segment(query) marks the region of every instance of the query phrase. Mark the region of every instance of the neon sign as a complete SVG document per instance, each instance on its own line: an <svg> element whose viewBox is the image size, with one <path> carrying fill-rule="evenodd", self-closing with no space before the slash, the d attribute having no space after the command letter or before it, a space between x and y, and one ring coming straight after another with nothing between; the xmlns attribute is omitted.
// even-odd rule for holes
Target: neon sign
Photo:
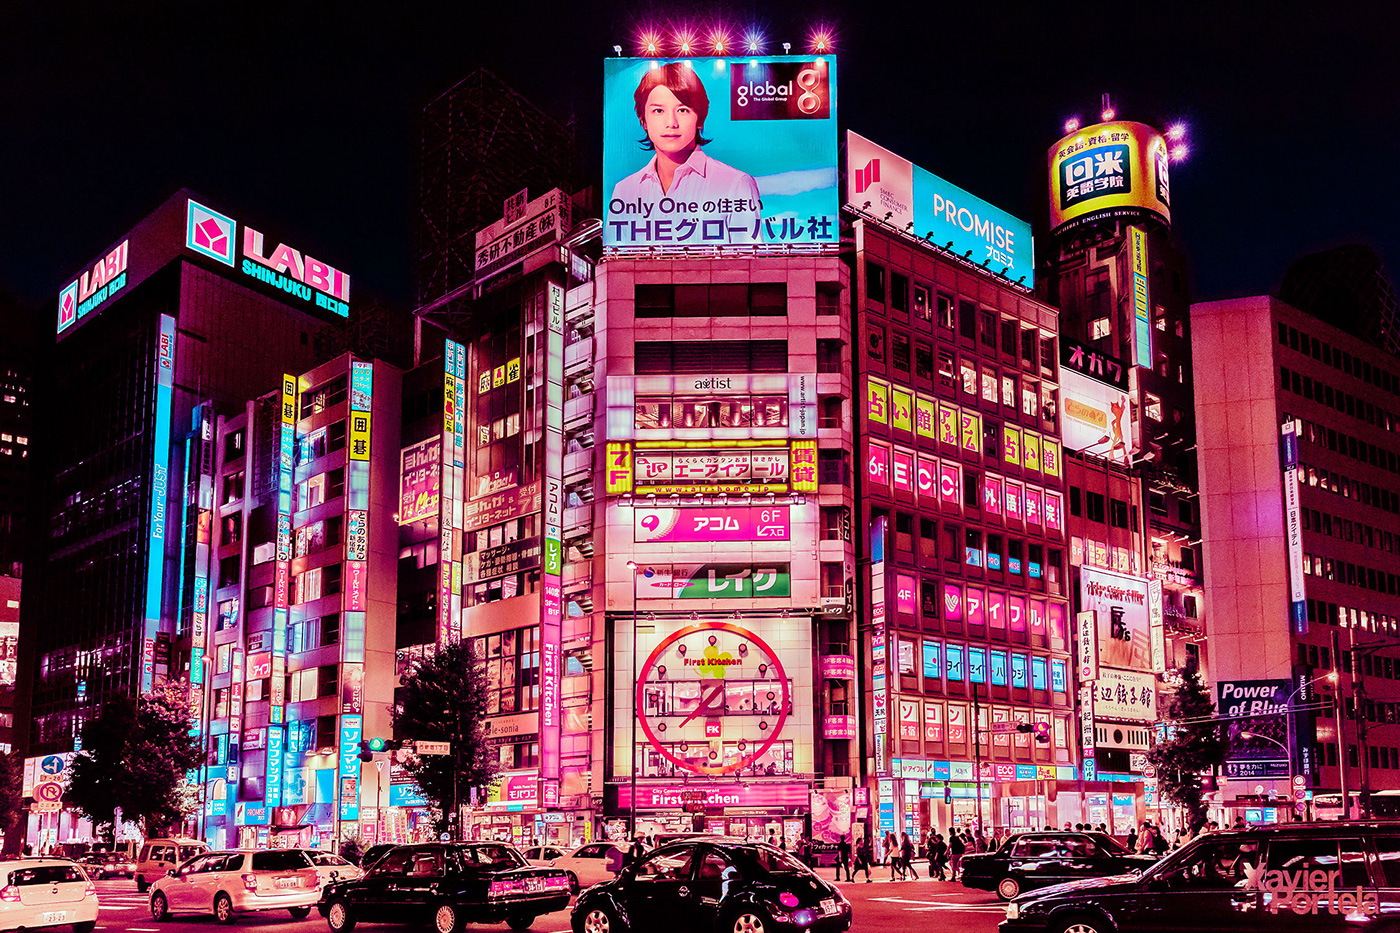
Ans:
<svg viewBox="0 0 1400 933"><path fill-rule="evenodd" d="M156 408L153 435L153 460L149 507L149 523L141 689L144 694L154 687L155 643L162 616L163 574L165 559L172 398L175 355L176 325L173 316L162 314L160 318L157 353L154 367Z"/></svg>
<svg viewBox="0 0 1400 933"><path fill-rule="evenodd" d="M126 286L129 251L129 240L123 240L121 244L95 263L92 269L84 273L60 293L57 331L61 333Z"/></svg>

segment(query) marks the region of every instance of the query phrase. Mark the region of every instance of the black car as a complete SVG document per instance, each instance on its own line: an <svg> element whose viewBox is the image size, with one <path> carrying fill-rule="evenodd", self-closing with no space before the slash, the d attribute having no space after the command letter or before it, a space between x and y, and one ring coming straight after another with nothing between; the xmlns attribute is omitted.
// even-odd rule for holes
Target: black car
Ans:
<svg viewBox="0 0 1400 933"><path fill-rule="evenodd" d="M1002 900L1014 900L1021 892L1078 879L1123 874L1148 868L1156 862L1156 856L1132 854L1109 835L1093 832L1032 832L1013 836L994 852L965 855L962 861L962 882L965 887L995 891Z"/></svg>
<svg viewBox="0 0 1400 933"><path fill-rule="evenodd" d="M368 847L361 855L359 864L361 868L367 871L387 853L400 845L396 843L382 843Z"/></svg>
<svg viewBox="0 0 1400 933"><path fill-rule="evenodd" d="M570 899L570 878L566 872L529 865L517 849L502 843L399 845L378 860L362 879L326 884L316 909L326 918L332 933L348 933L358 921L407 924L429 924L439 933L458 933L466 923L495 923L505 920L513 930L527 930L538 915L565 909Z"/></svg>
<svg viewBox="0 0 1400 933"><path fill-rule="evenodd" d="M777 931L815 931L819 933L844 933L852 924L851 906L834 885L815 875L809 868L785 852L767 844L689 839L660 846L635 864L622 870L616 879L587 888L580 895L572 914L573 933L645 933L682 929L696 933L773 933Z"/></svg>
<svg viewBox="0 0 1400 933"><path fill-rule="evenodd" d="M1400 822L1287 824L1204 835L1165 857L1142 874L1070 882L1026 895L1010 903L999 933L1125 933L1177 931L1219 933L1316 933L1395 930L1400 919Z"/></svg>

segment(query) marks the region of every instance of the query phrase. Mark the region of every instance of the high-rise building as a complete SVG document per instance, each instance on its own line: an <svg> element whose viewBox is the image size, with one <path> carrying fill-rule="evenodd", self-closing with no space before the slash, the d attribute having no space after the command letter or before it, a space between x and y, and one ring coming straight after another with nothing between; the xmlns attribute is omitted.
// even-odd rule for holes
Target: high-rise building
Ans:
<svg viewBox="0 0 1400 933"><path fill-rule="evenodd" d="M1201 577L1187 266L1172 240L1167 142L1160 131L1141 123L1117 121L1074 129L1048 151L1049 235L1039 238L1039 294L1060 309L1060 384L1057 405L1065 447L1070 584L1083 656L1078 663L1080 728L1085 747L1085 772L1107 772L1119 781L1095 793L1089 822L1107 822L1115 831L1137 824L1157 802L1154 783L1144 776L1150 724L1159 719L1158 698L1167 671L1201 661L1203 582ZM1122 687L1140 703L1118 703Z"/></svg>
<svg viewBox="0 0 1400 933"><path fill-rule="evenodd" d="M8 296L0 294L0 328L6 336L0 343L0 753L9 753L17 746L14 729L20 613L21 581L32 511L33 421L31 416L33 375L39 370L32 313ZM19 833L11 833L6 842L6 850L17 852L23 841Z"/></svg>
<svg viewBox="0 0 1400 933"><path fill-rule="evenodd" d="M275 237L183 190L117 241L62 289L53 308L57 343L36 389L43 403L35 413L37 465L43 526L35 563L25 574L20 668L31 702L27 741L30 754L74 751L82 725L110 695L147 692L160 677L181 677L189 660L171 644L196 629L204 607L181 544L205 530L188 524L183 496L210 463L192 461L190 439L209 441L208 412L236 410L281 382L282 374L310 369L317 330L349 313L350 281L345 272Z"/></svg>
<svg viewBox="0 0 1400 933"><path fill-rule="evenodd" d="M1206 626L1221 715L1230 718L1232 744L1222 789L1222 804L1274 813L1293 806L1291 785L1313 795L1312 816L1340 817L1345 792L1351 814L1392 815L1400 781L1400 733L1395 725L1400 699L1400 583L1396 554L1400 546L1400 433L1400 357L1274 298L1264 296L1196 304L1192 309L1203 528L1207 559Z"/></svg>
<svg viewBox="0 0 1400 933"><path fill-rule="evenodd" d="M871 800L877 801L877 830L919 834L975 824L1026 829L1092 818L1078 779L1071 668L1063 464L1056 401L1060 376L1057 311L1032 296L1030 226L852 132L847 139L847 209L854 238L852 379L860 404L856 422L857 553L861 579L860 617L871 620L860 644L869 678L865 730Z"/></svg>
<svg viewBox="0 0 1400 933"><path fill-rule="evenodd" d="M1300 257L1291 264L1285 274L1279 297L1286 303L1393 354L1400 353L1400 314L1393 285L1387 276L1379 255L1368 246L1350 244Z"/></svg>

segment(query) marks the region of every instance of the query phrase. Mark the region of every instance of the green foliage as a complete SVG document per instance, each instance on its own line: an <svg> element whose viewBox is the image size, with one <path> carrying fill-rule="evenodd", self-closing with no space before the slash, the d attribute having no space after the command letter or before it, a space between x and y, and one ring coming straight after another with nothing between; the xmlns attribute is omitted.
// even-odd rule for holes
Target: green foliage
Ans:
<svg viewBox="0 0 1400 933"><path fill-rule="evenodd" d="M96 719L88 721L82 730L83 751L75 757L67 798L93 823L96 830L111 840L115 832L114 810L121 807L124 819L141 822L148 838L182 822L197 806L197 796L186 780L186 774L201 761L199 741L189 735L192 725L190 688L186 682L167 682L138 700L119 695L105 703Z"/></svg>
<svg viewBox="0 0 1400 933"><path fill-rule="evenodd" d="M1228 749L1228 743L1220 722L1214 719L1215 707L1208 687L1202 681L1194 658L1180 671L1181 679L1167 707L1168 739L1152 747L1147 756L1158 772L1157 779L1162 797L1187 811L1193 832L1206 822L1207 810L1202 795L1202 774L1211 773L1223 763Z"/></svg>
<svg viewBox="0 0 1400 933"><path fill-rule="evenodd" d="M396 733L404 739L451 742L452 754L444 756L423 756L409 761L405 767L425 796L434 803L441 814L452 814L454 802L461 804L469 802L472 787L482 793L494 783L499 764L494 750L485 743L483 731L487 706L487 682L483 662L473 657L465 641L440 647L417 662L403 680L398 707L392 712ZM448 823L445 817L438 821L438 831L446 830Z"/></svg>
<svg viewBox="0 0 1400 933"><path fill-rule="evenodd" d="M0 754L0 834L4 834L8 841L11 836L11 830L18 824L22 810L22 762L15 752L10 754Z"/></svg>

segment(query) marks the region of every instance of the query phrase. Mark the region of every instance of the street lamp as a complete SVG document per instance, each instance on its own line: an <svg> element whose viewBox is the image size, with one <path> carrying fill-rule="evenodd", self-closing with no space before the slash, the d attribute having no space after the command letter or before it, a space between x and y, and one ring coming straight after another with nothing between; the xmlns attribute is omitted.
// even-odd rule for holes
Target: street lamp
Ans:
<svg viewBox="0 0 1400 933"><path fill-rule="evenodd" d="M200 746L201 759L199 770L200 779L198 825L197 834L199 839L206 842L209 774L208 760L209 754L209 735L211 720L210 701L212 697L211 682L214 664L214 657L206 653L201 656L202 679L201 690L201 723ZM119 827L114 826L114 838Z"/></svg>
<svg viewBox="0 0 1400 933"><path fill-rule="evenodd" d="M627 566L631 572L631 579L633 592L631 630L632 649L631 654L632 679L634 690L631 706L631 749L629 814L630 834L633 840L637 835L636 815L638 758L637 753L637 724L639 713L638 705L642 690L638 681L637 648L637 574L639 566L637 562L629 560Z"/></svg>
<svg viewBox="0 0 1400 933"><path fill-rule="evenodd" d="M1294 722L1293 703L1297 696L1316 683L1326 681L1335 685L1338 681L1338 672L1332 671L1309 680L1298 686L1288 697L1285 701L1284 718L1285 716L1287 746L1285 750L1289 767L1289 793L1293 792L1294 756L1293 752L1294 744ZM1241 736L1249 734L1241 732Z"/></svg>
<svg viewBox="0 0 1400 933"><path fill-rule="evenodd" d="M1270 743L1282 749L1288 759L1289 779L1290 794L1292 791L1293 761L1291 755L1291 749L1283 743L1275 739L1249 731L1243 731L1238 734L1243 739L1248 740L1259 739Z"/></svg>

